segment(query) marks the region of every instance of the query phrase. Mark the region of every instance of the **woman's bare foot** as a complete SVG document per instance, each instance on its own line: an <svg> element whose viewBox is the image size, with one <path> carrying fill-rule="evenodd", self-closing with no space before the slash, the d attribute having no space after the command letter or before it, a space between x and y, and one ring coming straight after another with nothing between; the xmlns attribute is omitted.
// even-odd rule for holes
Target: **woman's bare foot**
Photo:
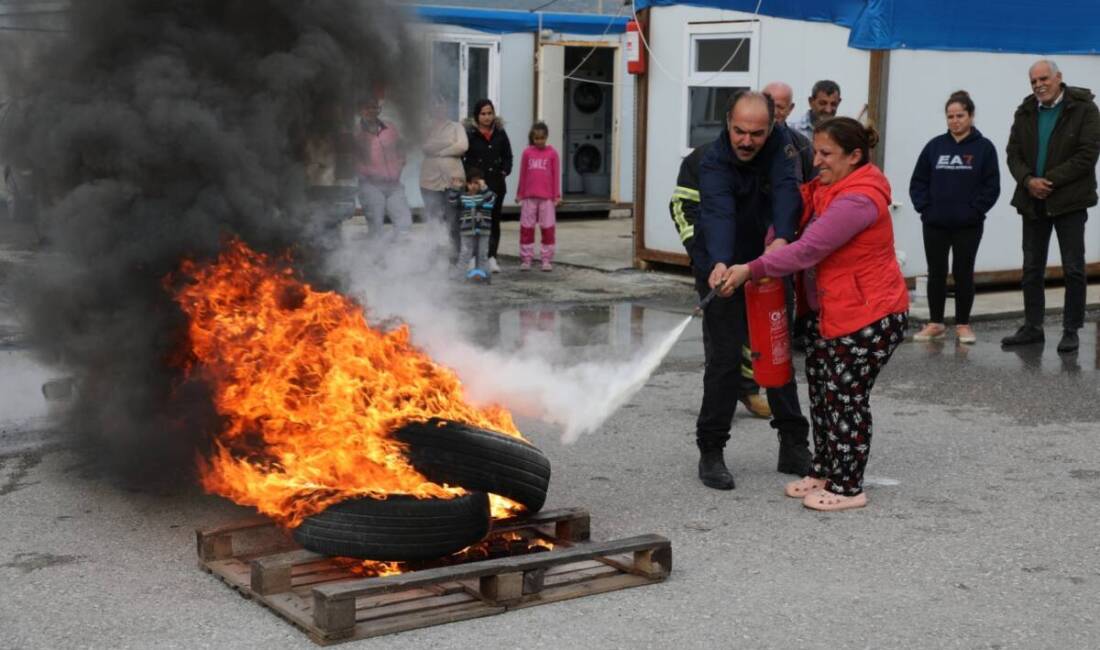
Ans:
<svg viewBox="0 0 1100 650"><path fill-rule="evenodd" d="M786 496L794 498L802 498L811 493L825 488L826 480L809 476L806 476L798 480L787 483L784 490Z"/></svg>
<svg viewBox="0 0 1100 650"><path fill-rule="evenodd" d="M808 508L820 511L837 511L865 507L868 500L865 492L852 496L839 495L825 489L821 489L806 495L803 500L803 505Z"/></svg>

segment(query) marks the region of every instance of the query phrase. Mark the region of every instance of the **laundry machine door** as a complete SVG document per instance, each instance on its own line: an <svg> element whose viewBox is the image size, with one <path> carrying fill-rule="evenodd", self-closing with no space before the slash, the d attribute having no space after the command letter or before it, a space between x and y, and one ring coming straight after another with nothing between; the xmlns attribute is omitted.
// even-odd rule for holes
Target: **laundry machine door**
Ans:
<svg viewBox="0 0 1100 650"><path fill-rule="evenodd" d="M576 151L573 156L573 166L577 173L581 175L600 173L602 166L602 153L598 147L591 143L587 142L578 146Z"/></svg>
<svg viewBox="0 0 1100 650"><path fill-rule="evenodd" d="M570 98L569 130L597 130L601 129L605 120L605 114L606 110L604 92L599 85L588 82L574 82Z"/></svg>

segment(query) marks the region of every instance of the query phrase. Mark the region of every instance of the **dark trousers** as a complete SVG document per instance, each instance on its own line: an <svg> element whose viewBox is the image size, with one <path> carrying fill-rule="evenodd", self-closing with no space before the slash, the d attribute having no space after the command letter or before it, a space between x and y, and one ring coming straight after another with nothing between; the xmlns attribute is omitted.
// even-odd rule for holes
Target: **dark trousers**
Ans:
<svg viewBox="0 0 1100 650"><path fill-rule="evenodd" d="M739 290L729 298L715 298L706 308L703 318L703 334L705 363L703 397L697 421L697 438L701 448L722 448L729 439L741 382L742 346L748 343L748 331L744 292ZM770 425L784 438L808 440L809 423L802 413L796 385L792 374L792 380L782 388L765 390L773 416ZM705 278L696 277L696 288L701 298L710 291Z"/></svg>
<svg viewBox="0 0 1100 650"><path fill-rule="evenodd" d="M489 239L488 256L496 258L501 234L501 220L503 203L505 199L505 195L507 190L504 176L495 176L486 180L486 184L496 195L496 199L491 214L492 219Z"/></svg>
<svg viewBox="0 0 1100 650"><path fill-rule="evenodd" d="M973 227L953 229L939 228L925 224L922 230L928 268L928 299L931 323L944 323L946 287L949 254L951 258L951 271L955 286L955 321L957 325L968 324L975 294L974 281L975 260L983 232L982 224Z"/></svg>
<svg viewBox="0 0 1100 650"><path fill-rule="evenodd" d="M814 456L811 467L811 476L826 479L826 489L838 494L852 496L862 493L864 474L873 432L870 394L879 373L903 338L908 321L907 313L891 314L848 335L827 339L820 334L819 322L815 317L807 323L807 346L806 370L814 438Z"/></svg>
<svg viewBox="0 0 1100 650"><path fill-rule="evenodd" d="M1084 210L1048 218L1023 218L1023 279L1022 283L1025 305L1025 320L1028 325L1039 328L1043 325L1045 309L1045 277L1051 233L1056 231L1060 252L1065 283L1063 326L1065 330L1075 331L1083 326L1086 294L1084 232L1088 213Z"/></svg>

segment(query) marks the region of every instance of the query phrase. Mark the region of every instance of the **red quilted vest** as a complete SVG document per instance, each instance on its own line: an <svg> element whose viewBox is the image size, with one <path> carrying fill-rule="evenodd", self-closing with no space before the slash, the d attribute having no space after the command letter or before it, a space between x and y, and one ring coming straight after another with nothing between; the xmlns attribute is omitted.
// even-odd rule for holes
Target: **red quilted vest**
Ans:
<svg viewBox="0 0 1100 650"><path fill-rule="evenodd" d="M813 215L824 215L827 208L837 197L846 194L860 194L872 200L878 211L877 218L871 225L819 263L816 269L817 293L820 307L819 326L823 338L834 338L855 332L889 314L908 311L909 305L908 291L896 258L891 217L889 211L891 189L888 180L875 165L867 164L858 168L839 182L825 187L816 179L802 186L804 209L801 222L803 228Z"/></svg>

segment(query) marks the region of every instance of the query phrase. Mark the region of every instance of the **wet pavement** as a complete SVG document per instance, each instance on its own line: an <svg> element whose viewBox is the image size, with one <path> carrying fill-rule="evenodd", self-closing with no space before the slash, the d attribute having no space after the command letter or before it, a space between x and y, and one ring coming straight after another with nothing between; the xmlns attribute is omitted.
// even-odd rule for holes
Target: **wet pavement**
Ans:
<svg viewBox="0 0 1100 650"><path fill-rule="evenodd" d="M702 349L699 320L693 321L642 389L595 431L565 445L557 428L537 419L518 418L524 433L550 457L555 472L547 508L578 506L591 510L596 540L656 532L672 539L675 571L665 583L355 643L362 648L579 647L593 648L834 647L945 648L1091 648L1100 643L1100 555L1100 327L1093 313L1075 355L1056 354L1058 329L1052 320L1045 345L1004 352L997 341L1015 329L1015 321L980 322L977 345L904 343L884 371L874 392L875 440L868 472L868 509L831 515L807 511L780 492L787 477L774 472L776 441L767 423L738 411L726 456L738 482L732 493L705 489L695 477L694 421L701 393ZM193 528L228 523L248 511L188 487L165 488L131 484L100 470L94 459L58 441L40 385L59 371L31 360L15 324L0 317L0 388L5 394L0 422L0 580L0 648L115 647L201 647L314 648L300 632L195 568ZM658 343L689 311L694 299L685 278L638 272L607 273L563 266L551 274L504 274L490 287L450 287L480 345L507 352L538 347L555 363L629 360Z"/></svg>

